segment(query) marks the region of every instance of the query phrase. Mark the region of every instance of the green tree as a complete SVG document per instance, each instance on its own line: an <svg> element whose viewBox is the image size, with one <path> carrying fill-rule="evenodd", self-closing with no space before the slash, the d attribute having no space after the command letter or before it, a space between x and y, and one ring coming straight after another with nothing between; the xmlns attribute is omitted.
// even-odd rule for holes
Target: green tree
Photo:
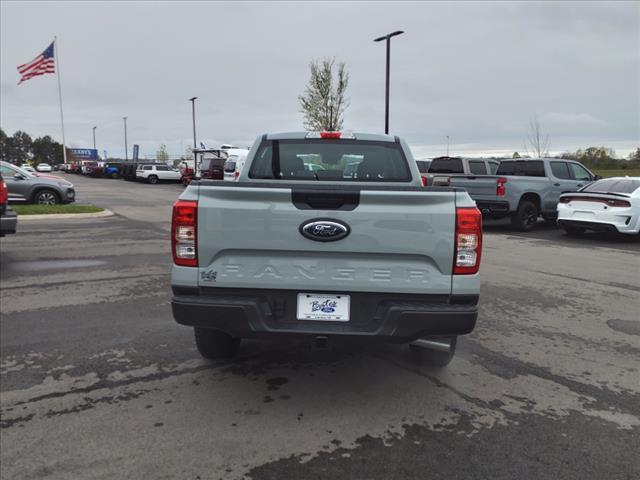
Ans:
<svg viewBox="0 0 640 480"><path fill-rule="evenodd" d="M46 135L45 136L37 138L32 142L32 152L34 161L39 163L41 162L48 163L52 165L63 163L64 159L63 156L62 145L53 140L50 136Z"/></svg>
<svg viewBox="0 0 640 480"><path fill-rule="evenodd" d="M521 158L520 154L517 151L513 153L512 158L515 159Z"/></svg>
<svg viewBox="0 0 640 480"><path fill-rule="evenodd" d="M0 160L5 161L9 161L7 153L8 144L7 146L8 138L9 138L6 134L3 129L0 128Z"/></svg>
<svg viewBox="0 0 640 480"><path fill-rule="evenodd" d="M321 62L315 61L310 62L310 78L304 93L298 97L301 109L304 116L304 128L308 130L317 130L324 131L332 129L337 130L342 129L345 111L349 104L348 100L345 96L349 80L344 61L335 65L335 59L325 59ZM334 75L334 65L336 70Z"/></svg>
<svg viewBox="0 0 640 480"><path fill-rule="evenodd" d="M161 162L167 164L169 160L169 156L167 152L167 148L165 144L161 144L157 152L156 153L156 159Z"/></svg>
<svg viewBox="0 0 640 480"><path fill-rule="evenodd" d="M26 162L31 158L32 140L28 134L22 131L17 131L9 138L5 133L2 142L2 159L9 162L19 165Z"/></svg>

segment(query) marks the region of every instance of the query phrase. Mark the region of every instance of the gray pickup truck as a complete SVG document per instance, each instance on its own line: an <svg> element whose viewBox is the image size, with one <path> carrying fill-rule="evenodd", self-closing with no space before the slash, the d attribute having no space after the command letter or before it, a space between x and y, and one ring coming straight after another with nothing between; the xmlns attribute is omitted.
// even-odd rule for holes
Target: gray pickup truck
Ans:
<svg viewBox="0 0 640 480"><path fill-rule="evenodd" d="M452 157L445 156L434 158L431 162L427 172L425 185L432 186L443 185L447 185L450 177L470 175L474 176L481 175L491 175L495 174L500 162L494 159L483 159L479 158L475 159L470 158Z"/></svg>
<svg viewBox="0 0 640 480"><path fill-rule="evenodd" d="M599 178L578 162L569 160L544 158L546 159L503 160L498 167L495 175L477 175L450 176L448 186L464 188L476 202L483 215L495 218L510 217L513 228L522 231L529 231L534 228L540 215L547 220L554 221L557 216L557 204L562 193L574 192L591 182Z"/></svg>
<svg viewBox="0 0 640 480"><path fill-rule="evenodd" d="M255 141L237 183L199 179L189 185L174 206L172 222L172 311L177 323L194 327L197 349L206 359L234 356L242 338L277 337L307 337L321 347L334 340L367 339L409 344L417 361L444 367L454 354L457 336L472 332L476 322L480 283L479 272L482 241L481 215L470 196L462 189L422 187L421 176L407 144L394 135L352 134L345 138L339 132L264 134ZM322 166L317 169L307 169L305 162Z"/></svg>

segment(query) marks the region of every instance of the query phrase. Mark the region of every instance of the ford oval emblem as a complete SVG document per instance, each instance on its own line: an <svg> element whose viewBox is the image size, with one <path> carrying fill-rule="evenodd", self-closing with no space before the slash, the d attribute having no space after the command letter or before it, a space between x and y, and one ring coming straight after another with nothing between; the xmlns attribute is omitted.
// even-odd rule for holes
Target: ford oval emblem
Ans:
<svg viewBox="0 0 640 480"><path fill-rule="evenodd" d="M350 232L349 226L339 220L331 219L317 219L303 223L300 227L300 233L307 238L315 241L326 242L339 240L346 237Z"/></svg>

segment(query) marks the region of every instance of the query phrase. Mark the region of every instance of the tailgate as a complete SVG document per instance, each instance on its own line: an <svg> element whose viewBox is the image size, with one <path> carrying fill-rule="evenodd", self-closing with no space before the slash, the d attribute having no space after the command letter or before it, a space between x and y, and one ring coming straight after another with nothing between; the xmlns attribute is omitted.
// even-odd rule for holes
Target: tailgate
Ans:
<svg viewBox="0 0 640 480"><path fill-rule="evenodd" d="M481 199L496 198L497 179L500 177L494 176L451 176L449 184L454 187L464 188L474 200Z"/></svg>
<svg viewBox="0 0 640 480"><path fill-rule="evenodd" d="M198 215L199 286L217 287L294 289L305 292L322 291L450 294L455 222L455 192L449 189L426 189L409 187L388 189L374 187L302 190L289 187L243 186L226 186L201 184L199 188ZM317 219L334 219L350 227L350 235L335 241L313 241L301 234L300 227ZM339 210L335 207L341 203L345 203Z"/></svg>

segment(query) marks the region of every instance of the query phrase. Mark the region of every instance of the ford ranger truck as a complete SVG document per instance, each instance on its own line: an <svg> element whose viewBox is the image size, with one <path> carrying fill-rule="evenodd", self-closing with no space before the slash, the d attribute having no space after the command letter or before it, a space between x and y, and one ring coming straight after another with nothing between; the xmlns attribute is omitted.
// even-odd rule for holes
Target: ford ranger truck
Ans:
<svg viewBox="0 0 640 480"><path fill-rule="evenodd" d="M423 187L420 173L407 144L396 136L368 134L343 135L339 132L262 134L251 148L237 183L202 179L190 183L173 207L172 228L172 310L176 322L194 328L196 346L203 357L211 359L234 356L242 338L305 337L322 345L334 340L363 339L409 344L414 358L420 363L438 366L447 365L455 353L457 336L470 333L476 324L480 286L479 270L482 244L481 214L466 191L451 187ZM320 166L313 169L305 168L306 163Z"/></svg>

